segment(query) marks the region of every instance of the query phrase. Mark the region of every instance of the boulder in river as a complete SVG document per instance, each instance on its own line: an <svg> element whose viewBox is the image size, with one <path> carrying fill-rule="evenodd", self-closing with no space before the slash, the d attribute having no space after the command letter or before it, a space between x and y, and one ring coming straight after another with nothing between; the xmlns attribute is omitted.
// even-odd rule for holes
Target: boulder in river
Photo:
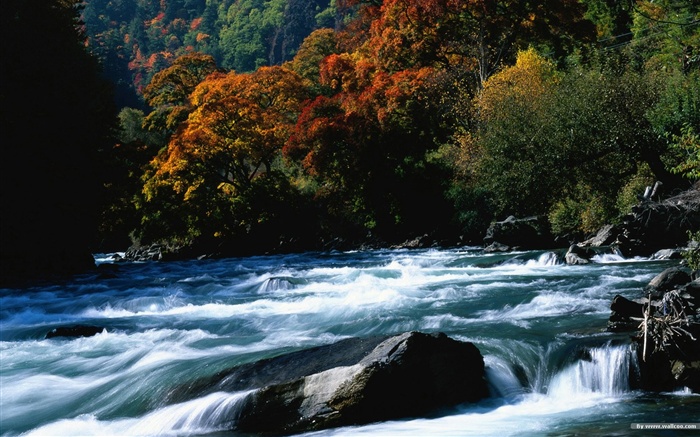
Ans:
<svg viewBox="0 0 700 437"><path fill-rule="evenodd" d="M522 218L518 218L511 216L502 221L492 223L488 229L484 238L484 245L491 247L497 242L499 247L507 247L513 250L547 249L555 246L554 241L547 218L542 216L535 216Z"/></svg>
<svg viewBox="0 0 700 437"><path fill-rule="evenodd" d="M478 401L490 395L485 376L483 357L475 345L450 338L442 333L432 334L410 332L399 335L366 339L349 339L333 344L296 352L234 368L185 388L190 396L202 391L257 389L245 398L237 412L236 430L246 433L267 433L284 434L425 415L463 403Z"/></svg>
<svg viewBox="0 0 700 437"><path fill-rule="evenodd" d="M565 256L565 261L567 265L581 265L590 263L591 258L595 255L595 252L589 248L578 245L571 245L568 250Z"/></svg>
<svg viewBox="0 0 700 437"><path fill-rule="evenodd" d="M655 294L655 297L661 297L665 292L673 290L679 286L687 284L691 282L691 278L690 274L680 267L670 267L653 278L645 288L645 292Z"/></svg>

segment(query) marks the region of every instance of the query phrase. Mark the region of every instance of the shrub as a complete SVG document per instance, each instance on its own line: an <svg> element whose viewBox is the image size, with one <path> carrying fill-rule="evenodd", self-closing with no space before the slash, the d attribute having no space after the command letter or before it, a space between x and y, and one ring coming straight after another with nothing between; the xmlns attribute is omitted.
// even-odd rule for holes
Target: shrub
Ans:
<svg viewBox="0 0 700 437"><path fill-rule="evenodd" d="M682 255L686 262L689 267L694 271L700 270L700 230L695 232L688 231L689 243L689 248Z"/></svg>
<svg viewBox="0 0 700 437"><path fill-rule="evenodd" d="M624 215L628 214L633 206L639 203L637 196L643 194L647 186L653 186L655 178L652 172L647 164L643 164L639 166L636 174L630 178L628 182L621 189L618 194L616 202L616 209L620 215Z"/></svg>
<svg viewBox="0 0 700 437"><path fill-rule="evenodd" d="M582 223L582 209L580 203L570 198L566 198L555 203L548 216L553 234L559 236L580 232Z"/></svg>

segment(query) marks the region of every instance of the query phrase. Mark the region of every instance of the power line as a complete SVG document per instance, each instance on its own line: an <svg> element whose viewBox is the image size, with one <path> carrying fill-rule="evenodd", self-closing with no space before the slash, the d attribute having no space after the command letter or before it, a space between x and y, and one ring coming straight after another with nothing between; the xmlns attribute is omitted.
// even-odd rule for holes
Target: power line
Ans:
<svg viewBox="0 0 700 437"><path fill-rule="evenodd" d="M654 18L643 12L637 7L635 0L631 0L631 5L633 10L640 15L645 18L651 21L654 21L659 23L675 25L682 26L687 26L694 25L700 23L700 19L696 19L691 21L685 22L679 22L667 20L663 20Z"/></svg>

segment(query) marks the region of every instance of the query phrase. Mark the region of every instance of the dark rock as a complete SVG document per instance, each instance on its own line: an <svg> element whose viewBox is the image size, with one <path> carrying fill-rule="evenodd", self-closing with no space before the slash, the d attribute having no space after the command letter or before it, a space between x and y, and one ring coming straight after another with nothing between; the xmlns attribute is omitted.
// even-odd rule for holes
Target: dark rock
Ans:
<svg viewBox="0 0 700 437"><path fill-rule="evenodd" d="M670 291L680 286L690 283L691 279L690 275L680 267L670 267L659 274L651 280L644 290L646 294L651 293L653 297L657 297L668 291Z"/></svg>
<svg viewBox="0 0 700 437"><path fill-rule="evenodd" d="M582 245L592 247L608 246L614 243L620 231L618 226L609 224L602 227L593 238L591 238L583 242Z"/></svg>
<svg viewBox="0 0 700 437"><path fill-rule="evenodd" d="M488 388L485 381L483 357L473 344L456 341L443 334L432 335L411 332L386 339L355 365L337 367L287 382L266 387L253 393L243 405L237 423L237 429L244 432L283 432L288 433L367 423L376 421L418 416L466 402L475 402L488 396Z"/></svg>
<svg viewBox="0 0 700 437"><path fill-rule="evenodd" d="M288 353L275 357L234 367L217 373L211 377L198 380L186 386L179 386L167 395L167 403L178 403L188 399L219 391L243 391L278 384L337 367L354 365L367 355L378 345L390 336L378 336L362 338L349 338L330 344Z"/></svg>
<svg viewBox="0 0 700 437"><path fill-rule="evenodd" d="M640 325L640 320L643 316L644 306L642 303L630 300L620 295L616 295L611 304L611 314L608 321L607 330L611 332L629 332L636 331Z"/></svg>
<svg viewBox="0 0 700 437"><path fill-rule="evenodd" d="M670 350L660 350L648 345L647 355L643 355L642 337L637 345L639 369L639 388L646 390L658 392L672 391L688 387L693 393L700 393L700 342L688 338L686 342L678 347ZM694 324L687 328L696 339L700 333L700 325Z"/></svg>
<svg viewBox="0 0 700 437"><path fill-rule="evenodd" d="M700 184L696 184L691 189L661 201L653 201L647 198L632 208L632 212L622 218L622 223L618 225L607 225L600 229L595 237L585 241L580 244L591 247L615 245L624 257L655 255L659 259L678 259L680 252L676 250L660 252L666 249L674 249L685 246L688 241L688 232L700 229Z"/></svg>
<svg viewBox="0 0 700 437"><path fill-rule="evenodd" d="M700 278L698 278L678 288L681 294L685 299L692 300L696 307L696 312L700 305L700 288Z"/></svg>
<svg viewBox="0 0 700 437"><path fill-rule="evenodd" d="M671 368L671 374L672 374L675 386L686 387L690 389L695 393L700 393L700 360L686 361L679 360L673 362Z"/></svg>
<svg viewBox="0 0 700 437"><path fill-rule="evenodd" d="M686 387L695 393L700 393L700 324L692 313L692 304L683 296L689 294L678 291L689 289L688 284L667 292L660 299L651 302L649 317L645 319L635 338L639 365L639 388L652 391L672 391Z"/></svg>
<svg viewBox="0 0 700 437"><path fill-rule="evenodd" d="M398 245L392 246L392 248L397 249L408 249L425 248L437 245L436 243L428 234L424 234L411 240L408 240Z"/></svg>
<svg viewBox="0 0 700 437"><path fill-rule="evenodd" d="M231 369L196 383L170 396L169 401L179 402L183 396L196 397L204 393L222 390L232 391L259 388L243 400L236 419L236 430L246 433L266 433L285 434L429 414L443 408L449 408L461 403L477 401L489 395L485 378L483 357L473 344L454 340L443 334L429 334L410 332L401 335L360 339L349 339L330 345L299 351Z"/></svg>
<svg viewBox="0 0 700 437"><path fill-rule="evenodd" d="M611 306L611 310L622 316L627 317L631 317L642 318L643 316L644 305L642 303L633 301L626 298L620 295L616 295L613 299Z"/></svg>
<svg viewBox="0 0 700 437"><path fill-rule="evenodd" d="M625 256L649 256L658 250L685 246L688 240L688 231L700 229L700 183L692 188L682 193L659 202L645 201L634 207L631 214L620 227L621 231L618 237L619 246Z"/></svg>
<svg viewBox="0 0 700 437"><path fill-rule="evenodd" d="M488 246L484 248L484 252L487 253L492 253L509 252L513 250L515 250L509 246L497 242L493 242Z"/></svg>
<svg viewBox="0 0 700 437"><path fill-rule="evenodd" d="M46 334L45 338L48 339L59 337L79 338L80 337L90 337L98 334L104 331L104 328L102 327L87 325L72 325L74 326L59 327L53 329Z"/></svg>
<svg viewBox="0 0 700 437"><path fill-rule="evenodd" d="M656 392L672 391L676 388L675 383L671 369L671 360L667 353L659 352L650 352L645 356L642 354L643 348L638 343L637 348L637 359L639 367L639 379L636 384L633 384L633 388L639 388L645 390Z"/></svg>
<svg viewBox="0 0 700 437"><path fill-rule="evenodd" d="M579 245L571 245L568 250L565 256L565 260L568 265L579 265L588 264L590 260L596 253L590 249L583 247Z"/></svg>
<svg viewBox="0 0 700 437"><path fill-rule="evenodd" d="M488 229L484 238L484 245L489 246L496 242L514 249L521 249L525 250L538 249L546 249L554 247L554 237L552 236L547 218L542 216L536 216L517 219L513 215L503 221L493 223Z"/></svg>
<svg viewBox="0 0 700 437"><path fill-rule="evenodd" d="M611 314L608 324L608 331L636 331L633 341L637 355L637 366L630 372L636 376L632 381L633 388L658 392L678 390L686 387L695 393L700 393L700 323L697 316L698 299L700 295L700 280L691 281L690 275L679 267L672 267L657 275L644 290L648 298L641 302L634 302L617 294L611 304Z"/></svg>

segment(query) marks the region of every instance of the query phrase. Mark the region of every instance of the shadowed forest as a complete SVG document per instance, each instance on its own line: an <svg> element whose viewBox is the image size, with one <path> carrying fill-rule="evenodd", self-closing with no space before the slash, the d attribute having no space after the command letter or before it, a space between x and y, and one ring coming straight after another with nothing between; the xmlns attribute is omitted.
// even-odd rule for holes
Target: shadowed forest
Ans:
<svg viewBox="0 0 700 437"><path fill-rule="evenodd" d="M663 197L688 188L700 178L700 4L682 1L543 0L538 2L449 0L320 0L305 2L297 0L7 0L2 11L2 253L3 273L30 270L79 270L85 253L124 250L131 245L159 243L179 253L233 255L396 244L425 235L440 245L479 244L490 222L511 216L546 216L553 232L565 243L582 240L601 226L621 219L648 185L661 181Z"/></svg>

